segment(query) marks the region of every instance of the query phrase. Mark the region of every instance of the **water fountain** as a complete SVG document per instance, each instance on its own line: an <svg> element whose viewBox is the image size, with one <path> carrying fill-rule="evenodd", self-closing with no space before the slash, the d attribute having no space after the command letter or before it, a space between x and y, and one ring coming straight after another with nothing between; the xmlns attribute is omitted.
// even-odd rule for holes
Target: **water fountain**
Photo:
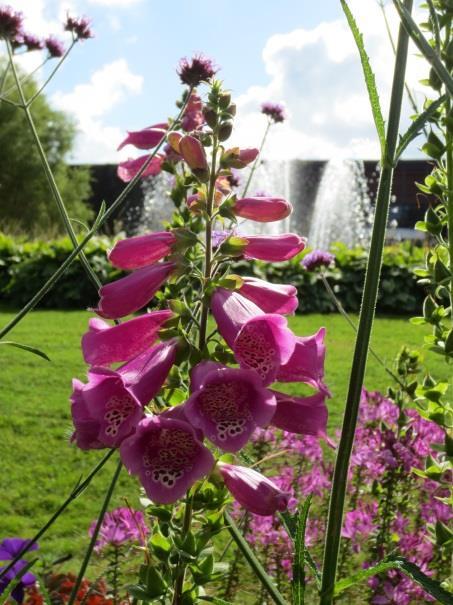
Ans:
<svg viewBox="0 0 453 605"><path fill-rule="evenodd" d="M331 160L327 162L289 161L263 161L256 168L248 190L248 195L267 194L284 197L292 202L294 211L290 218L274 223L259 223L248 220L240 220L238 227L239 234L275 234L293 231L308 237L309 246L328 249L332 242L341 241L352 247L357 244L367 245L372 217L372 206L368 195L363 162L352 160ZM170 219L173 211L173 205L168 195L173 177L165 172L155 177L147 179L142 183L143 203L140 220L136 222L136 233L162 229L162 222ZM238 195L241 195L248 176L247 171L242 171Z"/></svg>

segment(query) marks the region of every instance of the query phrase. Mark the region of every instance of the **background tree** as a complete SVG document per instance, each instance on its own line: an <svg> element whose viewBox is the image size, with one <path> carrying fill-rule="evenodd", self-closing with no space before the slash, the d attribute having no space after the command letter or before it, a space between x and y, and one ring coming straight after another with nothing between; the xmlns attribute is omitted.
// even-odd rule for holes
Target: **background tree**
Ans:
<svg viewBox="0 0 453 605"><path fill-rule="evenodd" d="M28 126L25 115L21 109L0 101L0 230L17 232L21 231L33 236L45 233L64 233L64 227L52 195ZM32 104L32 112L41 141L70 217L84 222L92 216L92 211L85 202L90 193L90 176L89 169L69 166L66 160L73 146L76 132L74 121L65 113L52 108L44 95L40 95ZM37 90L36 82L28 78L23 85L27 99L31 97ZM5 92L14 86L13 77L8 73L4 86ZM7 97L18 101L18 94L10 92Z"/></svg>

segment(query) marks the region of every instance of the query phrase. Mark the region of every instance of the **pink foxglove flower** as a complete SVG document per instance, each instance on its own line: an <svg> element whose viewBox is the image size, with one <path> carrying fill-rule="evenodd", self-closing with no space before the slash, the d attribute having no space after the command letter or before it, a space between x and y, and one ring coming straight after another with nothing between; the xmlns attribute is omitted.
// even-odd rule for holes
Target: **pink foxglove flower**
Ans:
<svg viewBox="0 0 453 605"><path fill-rule="evenodd" d="M157 337L159 331L165 322L172 317L173 313L169 310L162 310L144 314L118 325L112 326L98 318L90 318L89 323L89 331L82 336L82 349L85 362L91 365L109 365L114 363L127 361L141 353L153 344Z"/></svg>
<svg viewBox="0 0 453 605"><path fill-rule="evenodd" d="M269 222L278 221L288 217L292 211L292 207L291 203L281 198L269 197L250 197L236 200L232 208L232 212L239 217L265 223Z"/></svg>
<svg viewBox="0 0 453 605"><path fill-rule="evenodd" d="M202 362L195 367L192 373L191 388L192 394L184 406L184 412L191 425L201 430L207 438L223 451L234 452L245 446L254 430L258 426L264 427L270 422L275 410L275 397L269 390L264 388L258 375L251 371L234 368L230 368L209 361Z"/></svg>
<svg viewBox="0 0 453 605"><path fill-rule="evenodd" d="M292 314L298 307L297 290L295 286L282 284L275 284L256 278L255 277L242 277L243 284L239 290L240 294L255 303L260 309L266 313Z"/></svg>
<svg viewBox="0 0 453 605"><path fill-rule="evenodd" d="M294 351L287 363L281 367L276 379L281 382L303 382L310 385L324 393L330 395L328 390L323 381L324 373L324 364L326 347L324 341L326 329L321 327L316 334L308 337L296 337L296 343Z"/></svg>
<svg viewBox="0 0 453 605"><path fill-rule="evenodd" d="M84 384L77 379L73 380L72 406L71 411L75 429L72 439L83 450L119 446L125 437L131 434L144 414L143 408L160 390L175 360L177 341L167 341L156 346L141 354L115 371L100 367L91 368L88 372L88 383Z"/></svg>
<svg viewBox="0 0 453 605"><path fill-rule="evenodd" d="M274 382L281 366L287 363L293 353L296 341L293 333L287 328L287 321L283 316L276 314L265 314L253 303L236 292L217 288L211 299L211 309L218 326L219 332L233 351L240 366L245 369L251 369L257 372L265 384Z"/></svg>
<svg viewBox="0 0 453 605"><path fill-rule="evenodd" d="M327 424L328 412L325 403L326 393L319 392L306 397L298 397L275 391L272 391L276 397L277 407L271 423L274 426L288 432L319 437L325 437Z"/></svg>
<svg viewBox="0 0 453 605"><path fill-rule="evenodd" d="M134 178L148 160L150 155L145 155L138 158L129 160L119 163L117 170L118 177L124 182L129 182ZM161 167L164 157L160 155L156 155L150 162L141 176L143 178L149 176L155 176L161 172Z"/></svg>
<svg viewBox="0 0 453 605"><path fill-rule="evenodd" d="M190 97L185 108L183 116L181 120L181 125L184 131L189 132L193 131L201 127L205 123L205 119L202 110L202 102L200 97L194 92L192 92Z"/></svg>
<svg viewBox="0 0 453 605"><path fill-rule="evenodd" d="M129 131L127 136L120 144L117 149L118 151L127 145L132 145L137 148L143 150L148 150L153 148L159 144L162 141L166 134L166 130L152 127L153 128L146 128L139 131Z"/></svg>
<svg viewBox="0 0 453 605"><path fill-rule="evenodd" d="M134 543L144 545L144 541L149 534L150 531L145 522L145 518L142 512L125 507L121 507L106 513L102 522L94 550L98 553L110 546L117 548L126 543ZM88 531L90 538L93 534L98 520L94 520Z"/></svg>
<svg viewBox="0 0 453 605"><path fill-rule="evenodd" d="M170 231L161 231L139 236L128 238L118 241L108 255L109 261L116 267L126 270L131 270L141 268L154 263L169 255L172 251L172 247L176 242L176 236Z"/></svg>
<svg viewBox="0 0 453 605"><path fill-rule="evenodd" d="M272 515L278 511L282 511L286 510L289 500L289 494L283 491L273 482L258 472L249 468L225 463L219 462L218 467L227 488L238 502L249 511L255 514L265 516Z"/></svg>
<svg viewBox="0 0 453 605"><path fill-rule="evenodd" d="M192 136L186 135L179 140L179 151L195 176L202 181L207 181L209 177L209 168L204 148L199 140Z"/></svg>
<svg viewBox="0 0 453 605"><path fill-rule="evenodd" d="M99 291L100 299L98 307L95 311L103 317L113 319L121 318L134 312L144 307L153 297L156 292L166 280L175 268L177 266L172 262L162 262L138 269L127 276L105 285L101 287Z"/></svg>
<svg viewBox="0 0 453 605"><path fill-rule="evenodd" d="M255 259L274 262L285 261L291 259L304 249L306 245L306 239L291 233L277 235L268 235L264 236L258 235L241 235L247 242L243 252L246 259Z"/></svg>
<svg viewBox="0 0 453 605"><path fill-rule="evenodd" d="M181 498L194 483L210 472L214 464L214 459L211 453L198 438L193 428L186 422L161 416L145 417L139 424L134 434L122 443L120 451L122 461L130 473L138 476L149 498L154 502L161 504L172 503Z"/></svg>

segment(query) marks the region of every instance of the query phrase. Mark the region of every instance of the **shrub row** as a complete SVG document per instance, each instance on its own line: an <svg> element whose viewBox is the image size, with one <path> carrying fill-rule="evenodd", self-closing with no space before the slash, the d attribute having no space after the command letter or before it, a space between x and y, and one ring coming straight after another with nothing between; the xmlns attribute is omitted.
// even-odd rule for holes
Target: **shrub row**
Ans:
<svg viewBox="0 0 453 605"><path fill-rule="evenodd" d="M22 243L0 233L0 300L8 306L19 307L27 302L70 254L72 246L68 238L45 242ZM397 314L411 314L420 309L423 298L423 291L416 283L412 268L423 263L424 249L405 243L386 247L377 310L382 313ZM299 265L303 254L289 262L272 264L256 262L252 264L253 275L277 283L290 283L298 287L300 302L299 313L318 312L324 313L336 311L335 306L328 295L318 273L309 273ZM328 281L346 310L354 312L359 310L366 263L366 252L361 248L349 249L342 244L335 244L332 250L336 258L335 267L325 271ZM95 305L97 301L96 292L86 276L78 259L41 302L41 307L52 308L81 308ZM113 245L109 238L101 237L92 239L85 249L86 255L103 284L119 277L119 272L108 263L105 252ZM250 273L250 264L238 260L235 269L238 274Z"/></svg>

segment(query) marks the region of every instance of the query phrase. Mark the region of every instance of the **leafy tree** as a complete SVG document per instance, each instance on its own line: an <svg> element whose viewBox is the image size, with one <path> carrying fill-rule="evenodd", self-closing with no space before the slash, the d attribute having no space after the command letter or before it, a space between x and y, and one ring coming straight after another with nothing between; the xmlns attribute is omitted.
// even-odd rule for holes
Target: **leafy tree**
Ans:
<svg viewBox="0 0 453 605"><path fill-rule="evenodd" d="M53 234L63 232L64 227L40 160L24 111L0 100L0 230L23 231L34 236L45 233ZM66 114L51 107L45 96L40 95L31 106L32 115L44 149L70 217L84 222L92 216L92 210L84 203L90 192L90 177L88 169L71 167L66 163L66 159L73 146L76 130L73 120ZM23 85L26 98L30 98L37 90L36 82L28 78ZM5 92L15 85L12 76L8 72L4 86ZM18 101L18 95L9 91L8 98ZM4 63L0 68L0 74L4 69Z"/></svg>

